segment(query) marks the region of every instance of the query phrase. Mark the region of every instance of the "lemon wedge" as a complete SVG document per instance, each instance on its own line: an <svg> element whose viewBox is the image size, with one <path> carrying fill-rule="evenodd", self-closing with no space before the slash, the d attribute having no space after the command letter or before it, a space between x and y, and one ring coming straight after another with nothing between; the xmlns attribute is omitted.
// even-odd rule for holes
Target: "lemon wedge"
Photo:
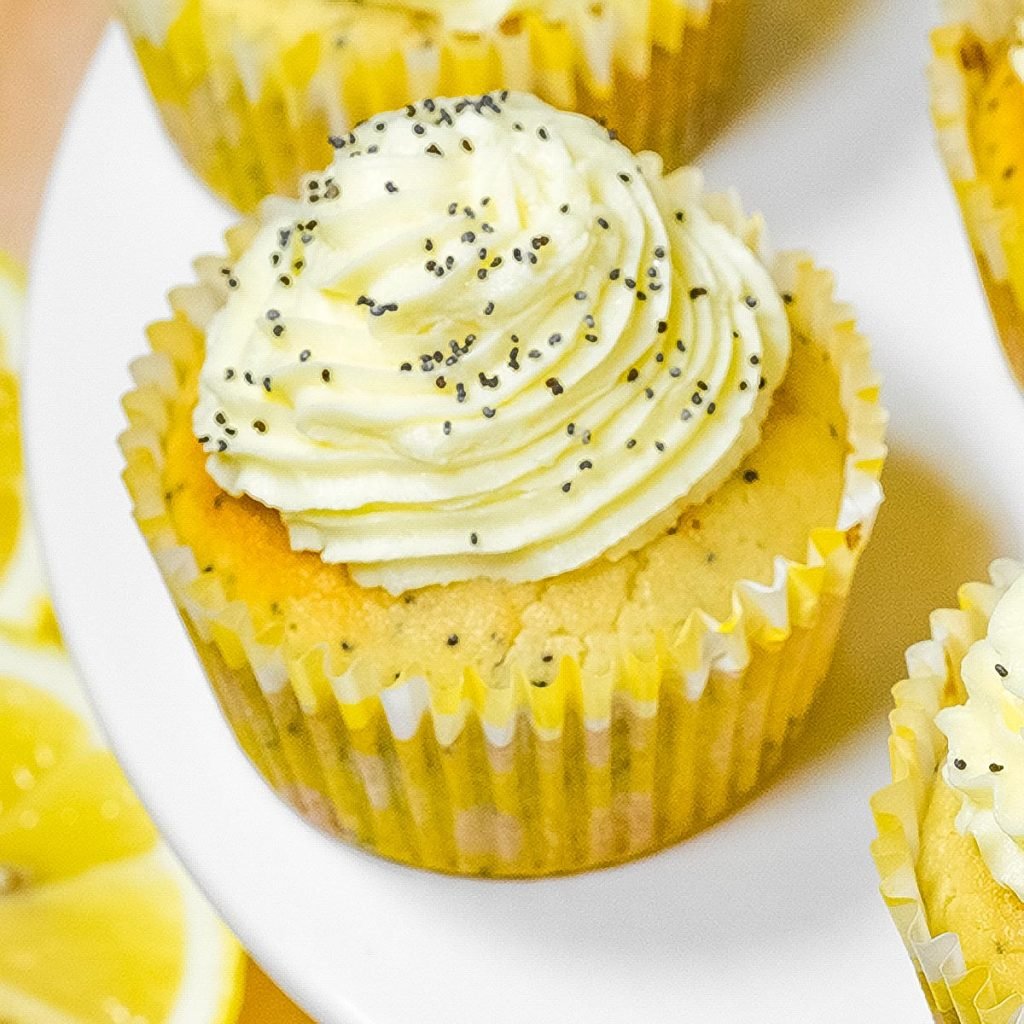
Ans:
<svg viewBox="0 0 1024 1024"><path fill-rule="evenodd" d="M14 374L0 362L0 625L0 636L15 634L37 642L56 641L57 633L46 587L33 524L26 511L26 487L22 462L22 447L20 433L18 383ZM5 337L0 333L0 350Z"/></svg>
<svg viewBox="0 0 1024 1024"><path fill-rule="evenodd" d="M5 1024L201 1024L236 1020L241 1006L246 968L241 948L171 858L112 756L100 743L66 655L58 648L33 648L0 641L0 1020Z"/></svg>
<svg viewBox="0 0 1024 1024"><path fill-rule="evenodd" d="M18 366L25 282L22 268L0 250L0 1024L313 1024L246 955L169 853L103 742L65 651L47 591L31 517L27 513L19 417Z"/></svg>

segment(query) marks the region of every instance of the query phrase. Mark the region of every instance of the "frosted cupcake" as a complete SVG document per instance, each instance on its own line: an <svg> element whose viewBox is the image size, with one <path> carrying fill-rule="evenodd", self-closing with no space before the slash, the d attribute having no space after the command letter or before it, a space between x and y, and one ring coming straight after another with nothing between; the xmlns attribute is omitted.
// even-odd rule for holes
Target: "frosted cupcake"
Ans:
<svg viewBox="0 0 1024 1024"><path fill-rule="evenodd" d="M300 174L321 168L329 159L328 134L344 135L360 120L431 94L472 94L505 87L531 91L555 105L607 120L631 147L656 149L674 166L695 152L714 122L716 103L731 76L746 0L411 0L406 3L371 0L120 0L120 7L150 87L173 137L196 170L215 190L245 211L269 193L294 194Z"/></svg>
<svg viewBox="0 0 1024 1024"><path fill-rule="evenodd" d="M1024 4L1019 0L968 0L955 3L947 1L950 23L933 34L934 57L931 69L932 107L941 150L950 174L993 315L1010 363L1019 380L1024 381L1024 50L1020 27L1024 22Z"/></svg>
<svg viewBox="0 0 1024 1024"><path fill-rule="evenodd" d="M602 865L655 850L726 814L774 768L827 670L852 573L877 511L884 421L866 347L846 307L833 303L831 279L801 254L772 259L732 198L706 196L694 171L664 175L654 154L635 156L592 121L519 94L496 93L472 101L437 99L376 118L342 141L327 171L306 180L300 201L275 200L229 237L229 256L199 263L201 285L173 292L174 319L151 328L152 355L138 363L123 446L137 514L241 743L278 791L324 828L403 862L462 873L533 876Z"/></svg>
<svg viewBox="0 0 1024 1024"><path fill-rule="evenodd" d="M961 589L959 609L934 613L931 639L908 652L909 679L896 687L891 749L894 783L875 798L874 807L880 835L874 847L884 895L912 957L937 1020L967 1024L1018 1020L1024 1007L1024 963L1019 936L1024 915L1024 737L1024 687L1024 565L1007 561L993 564L990 584L971 584Z"/></svg>

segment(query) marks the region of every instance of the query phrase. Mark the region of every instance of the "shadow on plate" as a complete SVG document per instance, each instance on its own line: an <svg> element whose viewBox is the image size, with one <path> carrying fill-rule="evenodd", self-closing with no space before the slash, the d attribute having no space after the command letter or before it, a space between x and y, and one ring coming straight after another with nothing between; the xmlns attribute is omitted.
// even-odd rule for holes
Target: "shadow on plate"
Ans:
<svg viewBox="0 0 1024 1024"><path fill-rule="evenodd" d="M618 970L621 950L644 948L643 961L630 963L631 978L641 986L643 974L724 957L770 966L772 941L817 941L828 935L830 946L841 947L846 917L863 917L865 901L873 901L877 883L870 860L870 792L885 781L887 717L891 705L890 688L902 677L904 648L926 636L930 611L953 603L960 582L984 577L988 562L997 555L992 529L971 502L914 457L898 451L892 454L884 479L888 500L860 569L835 664L802 738L791 749L781 772L744 807L719 824L658 855L616 868L545 882L496 887L458 886L463 893L477 897L458 905L460 939L469 943L494 940L496 930L518 955L586 960L593 970ZM501 915L476 918L475 899L483 906L497 900ZM530 925L538 918L547 924L543 935Z"/></svg>
<svg viewBox="0 0 1024 1024"><path fill-rule="evenodd" d="M871 721L891 710L891 687L905 677L905 649L929 635L928 615L936 608L956 606L956 591L963 582L986 579L989 562L1000 556L1019 557L1023 552L998 551L993 531L974 503L937 478L923 463L898 450L891 455L883 479L887 497L876 531L859 568L832 669L801 738L796 742L777 781L827 757Z"/></svg>
<svg viewBox="0 0 1024 1024"><path fill-rule="evenodd" d="M786 79L800 72L811 62L827 60L831 48L864 11L878 5L878 0L750 0L743 54L734 85L725 101L723 114L725 124L742 111L757 103L765 94L776 88Z"/></svg>

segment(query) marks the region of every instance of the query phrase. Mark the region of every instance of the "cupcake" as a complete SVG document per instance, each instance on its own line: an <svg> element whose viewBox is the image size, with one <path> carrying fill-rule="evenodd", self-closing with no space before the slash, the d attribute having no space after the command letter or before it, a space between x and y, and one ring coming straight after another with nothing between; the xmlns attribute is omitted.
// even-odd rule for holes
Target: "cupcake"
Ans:
<svg viewBox="0 0 1024 1024"><path fill-rule="evenodd" d="M695 171L663 174L658 156L634 154L586 116L561 112L528 95L502 92L471 99L432 99L373 119L339 144L330 168L304 181L300 200L274 199L228 236L228 256L198 262L200 284L172 292L173 318L150 329L153 353L137 362L123 445L134 509L240 743L278 792L321 827L402 862L458 873L524 876L579 870L645 854L691 833L734 808L778 763L785 740L798 728L828 667L852 574L881 500L884 419L866 345L847 307L833 302L831 278L800 253L772 258L732 196L705 195Z"/></svg>
<svg viewBox="0 0 1024 1024"><path fill-rule="evenodd" d="M1024 672L1024 564L1002 560L991 567L991 583L963 586L958 609L934 613L931 638L908 652L909 678L896 687L890 747L894 783L876 796L873 803L879 834L873 850L882 879L882 892L909 951L937 1021L976 1024L1017 1021L1024 1006L1024 962L1019 941L1024 912L1024 822L1019 802L1024 795L1024 701L1019 680Z"/></svg>
<svg viewBox="0 0 1024 1024"><path fill-rule="evenodd" d="M933 115L943 156L952 181L994 320L1013 371L1024 382L1024 105L1024 51L1020 34L1024 18L1024 4L1019 0L968 0L947 3L952 21L933 34L934 56L930 73Z"/></svg>
<svg viewBox="0 0 1024 1024"><path fill-rule="evenodd" d="M344 136L362 119L431 94L473 94L503 88L527 90L560 107L583 112L618 129L630 147L655 149L674 167L693 154L708 135L715 118L715 106L732 71L747 0L417 0L275 0L120 0L119 6L148 83L172 137L201 177L218 193L246 212L268 193L294 194L301 174L322 168L329 159L328 134Z"/></svg>

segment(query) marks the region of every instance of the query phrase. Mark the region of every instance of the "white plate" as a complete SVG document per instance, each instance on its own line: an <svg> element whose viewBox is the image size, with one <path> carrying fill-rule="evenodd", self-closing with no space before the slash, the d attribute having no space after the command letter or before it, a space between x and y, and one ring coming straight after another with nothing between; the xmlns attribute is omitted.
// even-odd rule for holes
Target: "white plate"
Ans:
<svg viewBox="0 0 1024 1024"><path fill-rule="evenodd" d="M739 814L696 839L640 864L583 877L525 885L446 879L391 866L320 837L274 799L231 740L129 512L116 444L129 359L143 351L142 325L165 314L164 291L189 279L191 255L216 249L229 217L189 178L165 142L121 36L108 37L82 95L50 187L33 273L27 407L31 476L65 631L110 737L153 815L228 920L274 975L322 1021L369 1024L612 1024L693 1021L912 1024L929 1018L912 970L875 889L868 795L887 778L885 713L905 645L924 636L928 612L1001 553L1022 554L1024 409L994 341L926 119L923 74L929 13L918 0L761 0L797 21L791 30L755 33L754 107L708 160L713 185L738 184L749 203L765 209L777 243L807 246L832 267L874 339L893 419L889 502L864 565L833 675L806 736L779 782Z"/></svg>

